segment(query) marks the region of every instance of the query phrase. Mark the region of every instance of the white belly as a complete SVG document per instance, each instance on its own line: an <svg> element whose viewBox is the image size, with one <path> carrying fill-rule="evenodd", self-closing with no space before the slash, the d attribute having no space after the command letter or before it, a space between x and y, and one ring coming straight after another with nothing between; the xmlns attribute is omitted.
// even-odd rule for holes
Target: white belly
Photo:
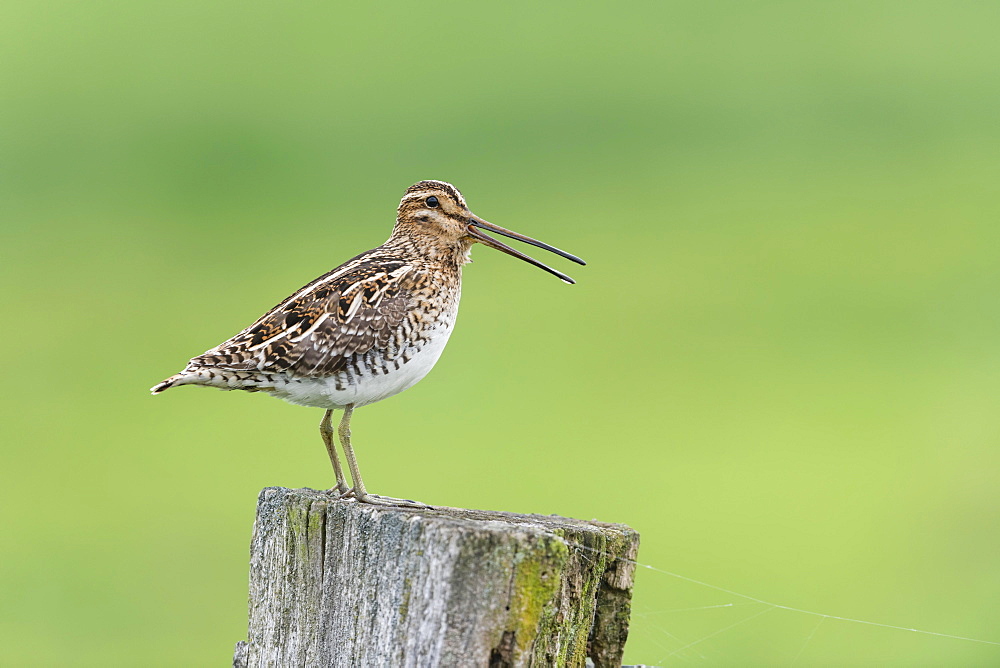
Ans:
<svg viewBox="0 0 1000 668"><path fill-rule="evenodd" d="M399 393L413 386L428 374L439 358L452 332L454 322L443 322L429 332L428 338L419 349L413 347L400 351L398 358L409 357L408 361L400 363L398 369L391 363L386 365L372 363L376 352L369 352L364 362L357 365L362 373L356 373L354 369L328 378L296 378L277 382L270 394L295 404L323 408L342 408L351 403L356 407L371 404Z"/></svg>

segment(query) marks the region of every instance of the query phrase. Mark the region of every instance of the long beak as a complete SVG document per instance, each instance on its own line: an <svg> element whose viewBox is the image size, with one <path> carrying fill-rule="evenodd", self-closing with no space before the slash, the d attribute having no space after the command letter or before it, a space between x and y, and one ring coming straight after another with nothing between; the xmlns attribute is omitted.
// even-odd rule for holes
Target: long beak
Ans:
<svg viewBox="0 0 1000 668"><path fill-rule="evenodd" d="M468 219L468 232L471 237L490 247L527 262L552 274L569 284L576 283L572 278L485 234L481 229L488 230L501 235L527 243L554 253L581 265L586 265L585 261L569 253L534 239L495 225L473 215Z"/></svg>

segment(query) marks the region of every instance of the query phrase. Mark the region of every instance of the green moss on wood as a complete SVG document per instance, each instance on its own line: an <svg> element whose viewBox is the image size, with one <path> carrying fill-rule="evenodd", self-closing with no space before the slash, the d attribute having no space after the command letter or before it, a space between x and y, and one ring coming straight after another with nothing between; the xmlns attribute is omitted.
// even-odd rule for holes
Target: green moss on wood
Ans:
<svg viewBox="0 0 1000 668"><path fill-rule="evenodd" d="M514 632L514 645L513 656L515 664L534 652L535 638L548 636L556 625L555 616L556 609L555 600L559 590L562 573L569 558L569 549L562 540L549 538L534 542L530 551L519 551L514 556L514 575L511 587L508 621L504 627Z"/></svg>
<svg viewBox="0 0 1000 668"><path fill-rule="evenodd" d="M403 579L403 599L399 607L399 618L405 620L408 614L410 599L412 591L412 582L411 578L407 577Z"/></svg>

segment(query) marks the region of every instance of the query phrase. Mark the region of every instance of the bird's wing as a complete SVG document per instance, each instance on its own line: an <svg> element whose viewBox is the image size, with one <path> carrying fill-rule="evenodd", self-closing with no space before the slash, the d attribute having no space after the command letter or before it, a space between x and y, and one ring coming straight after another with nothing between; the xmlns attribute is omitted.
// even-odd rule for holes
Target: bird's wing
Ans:
<svg viewBox="0 0 1000 668"><path fill-rule="evenodd" d="M412 269L403 262L359 263L344 273L341 268L315 280L285 300L235 337L191 361L191 366L219 368L238 371L289 372L308 377L327 376L343 369L351 356L388 345L396 328L402 323L412 306L409 294L399 281Z"/></svg>

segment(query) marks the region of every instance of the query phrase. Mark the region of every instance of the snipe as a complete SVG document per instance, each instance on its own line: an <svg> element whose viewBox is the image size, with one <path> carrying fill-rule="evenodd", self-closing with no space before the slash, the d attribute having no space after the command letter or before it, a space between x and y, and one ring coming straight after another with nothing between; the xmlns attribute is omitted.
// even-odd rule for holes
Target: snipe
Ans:
<svg viewBox="0 0 1000 668"><path fill-rule="evenodd" d="M486 230L548 250L582 265L582 259L538 241L490 223L472 214L458 189L443 181L422 181L408 188L401 200L393 233L383 245L357 256L301 288L233 338L191 360L184 370L151 388L153 395L178 385L199 385L228 390L261 391L296 404L327 409L319 428L336 476L337 486L330 491L362 502L392 505L424 506L415 502L367 493L350 440L350 421L354 408L368 405L408 389L424 377L438 360L454 327L460 298L462 266L469 261L471 246L478 242L526 261L572 284L574 280L485 234ZM348 486L333 440L332 410L344 409L338 433L354 486Z"/></svg>

